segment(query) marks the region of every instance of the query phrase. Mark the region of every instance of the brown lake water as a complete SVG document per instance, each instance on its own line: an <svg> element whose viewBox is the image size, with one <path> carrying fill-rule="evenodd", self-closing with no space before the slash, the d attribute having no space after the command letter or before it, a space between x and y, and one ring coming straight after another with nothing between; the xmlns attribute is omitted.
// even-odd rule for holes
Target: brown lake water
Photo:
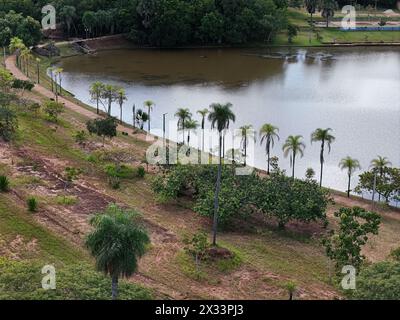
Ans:
<svg viewBox="0 0 400 320"><path fill-rule="evenodd" d="M195 118L201 120L195 112L215 102L231 102L237 118L234 129L249 123L257 130L265 123L271 123L279 127L281 140L275 146L272 153L280 158L279 164L283 169L290 170L289 160L283 157L281 146L288 135L303 135L307 146L304 157L297 160L296 175L303 178L307 168L312 167L319 174L319 144L310 144L310 133L317 128L332 128L336 139L331 152L326 158L323 184L342 191L346 190L346 173L339 169L338 164L342 158L348 155L358 159L365 170L369 167L370 161L378 155L387 156L393 164L400 167L400 48L343 48L311 50L297 49L290 52L290 58L277 58L270 56L271 52L267 50L245 49L169 50L118 50L101 52L94 56L81 56L64 59L60 64L64 68L63 86L81 100L93 106L88 91L90 84L96 80L120 85L127 90L128 100L124 106L123 115L125 122L132 123L132 104L142 108L143 101L150 99L157 103L151 115L153 132L160 135L162 131L162 114L168 113L170 139L182 141L177 135L174 114L179 107L190 108ZM266 163L264 148L260 146L257 138L254 163L257 167L265 168ZM319 51L333 55L333 59L308 58ZM119 116L119 107L115 103L112 114ZM353 185L358 182L355 175Z"/></svg>

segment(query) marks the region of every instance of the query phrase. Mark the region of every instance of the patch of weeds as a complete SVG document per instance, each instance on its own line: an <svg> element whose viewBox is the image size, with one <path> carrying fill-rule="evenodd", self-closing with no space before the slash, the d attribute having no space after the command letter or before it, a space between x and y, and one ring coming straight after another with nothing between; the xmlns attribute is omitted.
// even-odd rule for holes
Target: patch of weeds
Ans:
<svg viewBox="0 0 400 320"><path fill-rule="evenodd" d="M0 175L0 192L7 192L9 190L10 182L7 176L2 175L1 177Z"/></svg>
<svg viewBox="0 0 400 320"><path fill-rule="evenodd" d="M38 202L36 198L35 197L31 197L27 199L27 201L28 211L32 213L37 212L38 208Z"/></svg>
<svg viewBox="0 0 400 320"><path fill-rule="evenodd" d="M44 181L39 177L35 176L31 176L23 175L25 176L20 176L15 178L13 182L13 185L17 186L34 185L34 186L41 185L45 185Z"/></svg>
<svg viewBox="0 0 400 320"><path fill-rule="evenodd" d="M65 196L57 196L56 199L56 203L59 205L66 206L70 206L74 205L78 203L78 198L74 196L67 196L63 195Z"/></svg>
<svg viewBox="0 0 400 320"><path fill-rule="evenodd" d="M217 260L216 265L217 268L220 272L225 273L230 273L242 265L242 260L239 255L235 254L234 255L232 258L227 259L223 259Z"/></svg>
<svg viewBox="0 0 400 320"><path fill-rule="evenodd" d="M202 270L200 269L202 268L196 268L196 265L194 259L184 251L182 251L178 253L177 258L177 263L184 274L188 277L197 281L204 282L202 281L207 281L208 279L207 273Z"/></svg>

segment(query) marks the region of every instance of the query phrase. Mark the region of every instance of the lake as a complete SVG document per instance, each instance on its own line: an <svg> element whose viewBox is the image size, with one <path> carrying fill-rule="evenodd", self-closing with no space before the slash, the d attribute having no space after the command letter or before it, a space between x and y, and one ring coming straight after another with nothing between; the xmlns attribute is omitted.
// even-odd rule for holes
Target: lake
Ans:
<svg viewBox="0 0 400 320"><path fill-rule="evenodd" d="M297 159L296 176L303 177L307 168L312 167L319 175L319 144L309 142L311 132L317 128L332 128L336 140L332 147L331 153L326 155L323 185L343 191L347 188L346 173L339 169L338 164L343 157L349 155L359 160L364 170L368 169L371 160L378 155L387 156L395 166L400 166L400 48L389 48L360 48L309 49L280 49L275 51L256 49L131 50L115 50L99 52L95 57L90 55L73 57L62 60L63 76L63 87L87 104L95 105L90 99L88 91L90 84L96 80L120 85L126 89L128 100L124 105L123 118L128 123L132 122L132 104L142 108L143 101L150 99L157 103L151 115L153 132L161 135L163 113L168 113L166 121L175 121L174 114L179 107L189 108L196 119L201 120L195 112L215 102L222 103L231 102L237 118L234 129L249 123L257 130L265 123L271 123L279 127L281 140L277 142L272 153L279 157L279 165L290 172L289 159L283 157L282 144L289 135L302 135L307 146L303 158ZM265 151L256 141L254 166L265 169L266 165ZM119 107L115 103L112 114L119 116ZM168 125L171 132L177 131L175 122ZM331 56L317 55L320 51ZM170 138L182 140L175 134ZM353 180L353 186L357 183L356 175Z"/></svg>

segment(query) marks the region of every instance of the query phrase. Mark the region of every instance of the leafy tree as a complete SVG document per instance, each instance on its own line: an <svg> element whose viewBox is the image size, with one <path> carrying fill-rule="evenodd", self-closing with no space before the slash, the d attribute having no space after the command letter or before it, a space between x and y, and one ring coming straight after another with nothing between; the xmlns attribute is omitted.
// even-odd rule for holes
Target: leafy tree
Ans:
<svg viewBox="0 0 400 320"><path fill-rule="evenodd" d="M105 85L101 82L97 81L97 82L92 83L89 90L90 96L92 101L96 102L96 106L97 114L99 114L99 102L101 102L101 98L105 89Z"/></svg>
<svg viewBox="0 0 400 320"><path fill-rule="evenodd" d="M392 164L388 159L387 157L378 156L377 158L372 160L371 163L371 167L377 171L379 172L380 178L382 181L384 172L383 172L385 168L392 165ZM381 194L379 194L379 202L380 200Z"/></svg>
<svg viewBox="0 0 400 320"><path fill-rule="evenodd" d="M293 38L294 38L298 35L298 31L299 31L298 27L292 24L289 24L287 29L288 37L288 42L291 43L293 42Z"/></svg>
<svg viewBox="0 0 400 320"><path fill-rule="evenodd" d="M331 149L331 144L335 141L335 137L329 132L333 129L328 128L326 129L317 128L312 134L311 137L311 143L316 142L321 142L320 161L321 168L320 175L320 186L322 186L323 168L325 160L324 156L325 146L329 147L328 148L328 152L330 153Z"/></svg>
<svg viewBox="0 0 400 320"><path fill-rule="evenodd" d="M270 172L270 166L271 150L274 146L275 142L275 139L279 140L280 138L278 134L279 130L279 129L271 124L264 124L261 128L259 133L261 138L260 142L261 146L264 142L265 144L267 159L267 173L269 176Z"/></svg>
<svg viewBox="0 0 400 320"><path fill-rule="evenodd" d="M141 109L139 109L136 113L135 118L137 119L135 119L137 123L141 130L143 130L144 126L144 124L148 121L149 117L148 114Z"/></svg>
<svg viewBox="0 0 400 320"><path fill-rule="evenodd" d="M95 134L103 138L103 145L104 147L104 142L106 137L110 139L111 139L117 135L117 120L113 117L108 116L107 118L103 119L98 119L90 120L86 123L87 129L88 130L90 134Z"/></svg>
<svg viewBox="0 0 400 320"><path fill-rule="evenodd" d="M5 141L10 141L13 137L16 132L18 125L17 116L15 112L8 107L2 106L0 106L0 137Z"/></svg>
<svg viewBox="0 0 400 320"><path fill-rule="evenodd" d="M116 101L118 98L118 92L119 88L113 85L107 84L105 84L102 89L101 96L101 97L105 102L104 104L108 106L107 112L110 117L111 115L112 103Z"/></svg>
<svg viewBox="0 0 400 320"><path fill-rule="evenodd" d="M146 250L146 246L150 241L148 234L139 222L139 214L135 211L125 211L115 205L111 205L104 211L98 213L90 219L90 224L94 227L94 231L89 234L86 239L86 245L96 260L96 266L97 270L103 272L111 277L112 281L112 299L118 299L118 282L120 277L130 277L137 271L139 258L143 256Z"/></svg>
<svg viewBox="0 0 400 320"><path fill-rule="evenodd" d="M144 107L147 107L148 111L148 130L149 134L151 130L150 118L150 115L152 110L155 105L154 101L148 100L144 102Z"/></svg>
<svg viewBox="0 0 400 320"><path fill-rule="evenodd" d="M178 132L180 129L183 133L183 144L185 144L185 134L186 122L191 119L192 115L188 108L181 108L175 113L175 117L179 118L178 119L177 128L178 126Z"/></svg>
<svg viewBox="0 0 400 320"><path fill-rule="evenodd" d="M348 265L354 266L358 271L365 258L361 253L362 247L367 243L369 234L377 235L381 219L379 215L374 212L369 212L364 209L357 207L352 208L342 208L334 214L339 220L339 230L335 232L332 231L330 237L323 239L323 245L325 246L327 256L335 262L337 271L340 272L343 266Z"/></svg>
<svg viewBox="0 0 400 320"><path fill-rule="evenodd" d="M313 180L315 176L315 172L313 168L308 168L306 171L306 172L305 176L307 180Z"/></svg>
<svg viewBox="0 0 400 320"><path fill-rule="evenodd" d="M205 109L203 109L196 112L201 116L202 120L201 120L202 138L202 150L204 153L204 148L205 138L204 133L205 135L205 126L206 116L208 115L209 111L206 107Z"/></svg>
<svg viewBox="0 0 400 320"><path fill-rule="evenodd" d="M353 174L357 169L361 169L361 167L359 161L356 159L354 159L349 156L345 157L347 158L343 158L339 164L339 167L343 170L347 170L348 178L348 186L347 195L350 199L351 185L351 178Z"/></svg>
<svg viewBox="0 0 400 320"><path fill-rule="evenodd" d="M359 177L359 183L355 190L360 191L358 192L366 191L370 193L374 192L374 187L379 196L379 201L382 195L388 204L392 200L396 200L396 196L400 195L400 169L388 167L384 167L379 170L379 175L376 168L369 171L362 173ZM375 175L377 176L375 181Z"/></svg>
<svg viewBox="0 0 400 320"><path fill-rule="evenodd" d="M65 108L63 104L53 101L47 101L44 106L44 111L48 116L50 121L54 122L58 122L58 119L59 115L63 113Z"/></svg>
<svg viewBox="0 0 400 320"><path fill-rule="evenodd" d="M64 5L61 9L60 12L60 16L63 22L66 25L67 29L67 34L69 39L70 35L71 27L74 26L75 28L74 21L77 16L76 12L76 8L73 6L68 5Z"/></svg>
<svg viewBox="0 0 400 320"><path fill-rule="evenodd" d="M230 121L235 122L236 118L234 113L231 111L232 105L231 103L224 104L219 104L215 103L210 106L211 111L207 119L211 122L211 128L216 129L219 133L219 161L217 179L215 193L214 208L213 231L213 246L216 246L217 227L218 221L219 199L219 195L221 182L222 166L222 132L227 129L229 129Z"/></svg>
<svg viewBox="0 0 400 320"><path fill-rule="evenodd" d="M292 168L292 177L294 180L295 174L295 168L296 158L299 154L302 158L304 154L305 145L302 141L303 136L297 135L299 136L289 136L283 146L284 156L286 157L290 154L290 164Z"/></svg>
<svg viewBox="0 0 400 320"><path fill-rule="evenodd" d="M209 244L207 239L207 235L203 232L199 232L195 234L191 238L187 237L184 240L185 247L184 249L189 255L194 256L195 260L196 269L198 272L200 261L206 259L207 257L207 251L209 247Z"/></svg>
<svg viewBox="0 0 400 320"><path fill-rule="evenodd" d="M4 93L8 93L11 87L12 87L13 81L14 80L12 75L8 70L1 68L0 69L0 90Z"/></svg>
<svg viewBox="0 0 400 320"><path fill-rule="evenodd" d="M224 30L224 17L217 11L213 11L215 12L210 12L203 16L199 29L200 37L204 43L221 43L223 38Z"/></svg>

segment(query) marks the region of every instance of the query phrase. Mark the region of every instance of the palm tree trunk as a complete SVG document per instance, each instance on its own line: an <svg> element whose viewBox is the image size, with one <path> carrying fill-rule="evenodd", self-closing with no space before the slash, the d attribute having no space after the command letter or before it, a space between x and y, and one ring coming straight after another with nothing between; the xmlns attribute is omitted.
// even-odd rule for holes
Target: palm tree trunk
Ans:
<svg viewBox="0 0 400 320"><path fill-rule="evenodd" d="M244 142L244 165L246 168L247 162L247 137L245 137Z"/></svg>
<svg viewBox="0 0 400 320"><path fill-rule="evenodd" d="M99 100L97 97L97 114L99 114Z"/></svg>
<svg viewBox="0 0 400 320"><path fill-rule="evenodd" d="M148 131L150 134L151 128L150 115L151 109L150 111L150 107L148 107Z"/></svg>
<svg viewBox="0 0 400 320"><path fill-rule="evenodd" d="M220 186L221 182L222 168L222 154L221 156L222 150L222 134L220 131L219 144L219 161L217 179L215 195L214 203L214 207L213 228L213 246L216 246L217 229L218 221L219 198Z"/></svg>
<svg viewBox="0 0 400 320"><path fill-rule="evenodd" d="M203 125L202 130L202 152L204 152L204 147L205 145L204 141L205 137L205 130Z"/></svg>
<svg viewBox="0 0 400 320"><path fill-rule="evenodd" d="M351 174L349 174L348 177L348 189L347 194L348 198L350 198L350 194L351 182Z"/></svg>
<svg viewBox="0 0 400 320"><path fill-rule="evenodd" d="M320 187L322 187L323 170L324 158L324 153L325 141L322 141L321 147L320 160L321 169L320 172Z"/></svg>
<svg viewBox="0 0 400 320"><path fill-rule="evenodd" d="M112 276L112 298L113 300L117 300L118 296L118 276Z"/></svg>
<svg viewBox="0 0 400 320"><path fill-rule="evenodd" d="M270 150L268 146L267 151L267 174L270 175Z"/></svg>
<svg viewBox="0 0 400 320"><path fill-rule="evenodd" d="M295 175L295 161L296 155L297 154L293 153L293 157L292 170L292 177L294 181Z"/></svg>
<svg viewBox="0 0 400 320"><path fill-rule="evenodd" d="M120 123L122 124L123 123L122 118L122 104L120 104Z"/></svg>

